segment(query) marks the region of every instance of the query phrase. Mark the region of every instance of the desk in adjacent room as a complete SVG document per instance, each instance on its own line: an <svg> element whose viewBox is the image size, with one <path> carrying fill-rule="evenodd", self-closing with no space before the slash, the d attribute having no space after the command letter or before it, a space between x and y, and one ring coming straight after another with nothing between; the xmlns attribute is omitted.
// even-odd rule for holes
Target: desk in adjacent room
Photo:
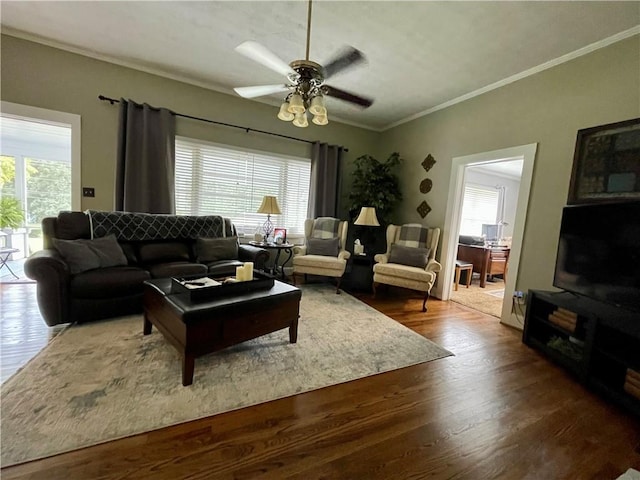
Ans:
<svg viewBox="0 0 640 480"><path fill-rule="evenodd" d="M506 283L507 265L511 248L502 246L483 246L459 244L458 247L457 260L463 261L473 264L473 272L480 274L480 287L485 288L487 275L502 275Z"/></svg>

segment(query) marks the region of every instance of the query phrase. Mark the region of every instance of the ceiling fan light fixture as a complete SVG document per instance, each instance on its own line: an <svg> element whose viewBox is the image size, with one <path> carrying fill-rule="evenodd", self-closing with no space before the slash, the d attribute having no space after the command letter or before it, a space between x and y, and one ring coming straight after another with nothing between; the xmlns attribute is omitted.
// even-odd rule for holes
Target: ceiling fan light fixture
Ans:
<svg viewBox="0 0 640 480"><path fill-rule="evenodd" d="M324 98L320 93L312 98L311 103L308 111L314 115L327 116L327 110L325 106L325 102Z"/></svg>
<svg viewBox="0 0 640 480"><path fill-rule="evenodd" d="M294 114L301 114L305 112L304 100L300 94L295 93L290 96L288 111Z"/></svg>
<svg viewBox="0 0 640 480"><path fill-rule="evenodd" d="M293 121L293 125L297 127L304 128L308 127L308 121L307 117L306 112L301 112L303 113L296 113Z"/></svg>
<svg viewBox="0 0 640 480"><path fill-rule="evenodd" d="M327 115L314 115L312 122L317 125L323 126L329 124Z"/></svg>
<svg viewBox="0 0 640 480"><path fill-rule="evenodd" d="M295 115L288 110L290 105L289 102L286 101L281 104L277 118L278 118L283 121L291 121L294 119Z"/></svg>

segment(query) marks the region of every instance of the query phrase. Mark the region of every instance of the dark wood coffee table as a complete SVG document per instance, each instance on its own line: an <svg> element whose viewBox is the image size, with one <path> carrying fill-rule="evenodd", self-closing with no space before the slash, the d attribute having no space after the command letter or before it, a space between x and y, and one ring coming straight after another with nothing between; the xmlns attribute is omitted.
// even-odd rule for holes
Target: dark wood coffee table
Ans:
<svg viewBox="0 0 640 480"><path fill-rule="evenodd" d="M186 386L192 384L193 380L195 358L288 327L290 343L296 343L301 292L298 288L276 280L272 288L204 301L192 302L188 293L171 294L171 279L155 279L144 282L144 335L150 334L154 325L178 351L182 357L182 383Z"/></svg>

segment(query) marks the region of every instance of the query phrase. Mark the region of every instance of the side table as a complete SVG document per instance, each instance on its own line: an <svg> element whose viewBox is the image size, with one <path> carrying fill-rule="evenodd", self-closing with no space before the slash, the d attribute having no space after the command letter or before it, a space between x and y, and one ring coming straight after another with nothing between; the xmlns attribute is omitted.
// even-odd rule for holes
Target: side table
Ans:
<svg viewBox="0 0 640 480"><path fill-rule="evenodd" d="M345 282L344 288L348 290L350 289L354 291L368 292L372 292L373 275L374 255L364 255L352 254L348 261L344 282Z"/></svg>
<svg viewBox="0 0 640 480"><path fill-rule="evenodd" d="M281 279L284 280L285 276L284 270L286 265L291 259L293 255L293 250L294 244L288 243L278 244L274 243L250 241L249 243L250 245L262 248L269 250L276 250L276 255L274 260L274 264L273 271L276 276L279 274ZM282 251L289 255L280 266L279 264L279 259Z"/></svg>

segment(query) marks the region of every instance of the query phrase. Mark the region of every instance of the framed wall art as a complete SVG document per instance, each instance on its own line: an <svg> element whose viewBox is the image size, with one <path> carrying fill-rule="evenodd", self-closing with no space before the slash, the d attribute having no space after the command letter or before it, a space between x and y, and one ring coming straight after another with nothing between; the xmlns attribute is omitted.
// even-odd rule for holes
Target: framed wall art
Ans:
<svg viewBox="0 0 640 480"><path fill-rule="evenodd" d="M571 180L568 198L568 204L591 203L599 202L633 200L640 200L640 118L579 130L577 136Z"/></svg>

